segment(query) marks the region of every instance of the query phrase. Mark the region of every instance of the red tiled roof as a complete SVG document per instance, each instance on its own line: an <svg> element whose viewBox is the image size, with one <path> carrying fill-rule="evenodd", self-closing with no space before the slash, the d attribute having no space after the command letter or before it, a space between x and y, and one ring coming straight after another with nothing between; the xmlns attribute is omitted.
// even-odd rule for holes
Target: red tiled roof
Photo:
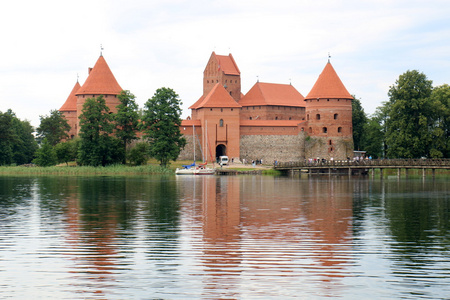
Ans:
<svg viewBox="0 0 450 300"><path fill-rule="evenodd" d="M76 111L77 109L77 98L75 95L78 90L79 90L80 86L79 82L77 81L71 92L69 96L65 102L59 110L60 111Z"/></svg>
<svg viewBox="0 0 450 300"><path fill-rule="evenodd" d="M100 56L95 65L90 72L88 77L85 83L84 83L76 94L77 95L87 94L98 95L119 95L122 89L116 80L108 65L103 57L104 56Z"/></svg>
<svg viewBox="0 0 450 300"><path fill-rule="evenodd" d="M223 108L240 108L241 106L232 98L221 84L217 83L206 96L202 96L199 100L190 107L188 108L192 109L205 108L203 107L214 108L220 107Z"/></svg>
<svg viewBox="0 0 450 300"><path fill-rule="evenodd" d="M225 74L230 75L240 75L240 72L234 59L231 53L227 56L220 55L216 55L214 51L212 56L215 56L219 67L219 70L223 71Z"/></svg>
<svg viewBox="0 0 450 300"><path fill-rule="evenodd" d="M330 62L328 62L311 90L305 99L327 98L342 99L354 99L347 90L340 79Z"/></svg>
<svg viewBox="0 0 450 300"><path fill-rule="evenodd" d="M182 120L181 125L181 126L188 127L194 126L201 127L201 120L194 120L190 119L192 120Z"/></svg>
<svg viewBox="0 0 450 300"><path fill-rule="evenodd" d="M265 83L257 82L243 98L238 102L243 106L275 105L280 106L305 107L304 98L292 85L282 84Z"/></svg>
<svg viewBox="0 0 450 300"><path fill-rule="evenodd" d="M241 120L240 122L240 126L249 126L268 127L296 127L296 126L305 121L293 120Z"/></svg>

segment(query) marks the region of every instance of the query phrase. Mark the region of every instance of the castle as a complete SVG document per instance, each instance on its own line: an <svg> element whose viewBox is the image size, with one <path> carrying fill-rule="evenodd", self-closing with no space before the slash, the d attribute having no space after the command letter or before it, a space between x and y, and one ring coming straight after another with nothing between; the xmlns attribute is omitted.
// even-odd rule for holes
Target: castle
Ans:
<svg viewBox="0 0 450 300"><path fill-rule="evenodd" d="M195 152L197 160L211 161L224 154L236 162L258 160L265 162L282 161L297 161L311 158L342 159L353 156L352 120L352 97L343 84L329 60L306 98L291 85L258 82L244 95L241 91L240 71L232 55L224 56L212 52L204 71L202 96L190 106L191 116L181 122L180 131L186 137L187 143L178 159L192 159ZM69 122L71 129L69 134L72 138L78 134L78 118L86 98L103 95L112 112L117 112L118 97L122 89L117 82L102 55L101 55L93 68L89 70L89 76L82 86L77 82L65 103L60 109Z"/></svg>

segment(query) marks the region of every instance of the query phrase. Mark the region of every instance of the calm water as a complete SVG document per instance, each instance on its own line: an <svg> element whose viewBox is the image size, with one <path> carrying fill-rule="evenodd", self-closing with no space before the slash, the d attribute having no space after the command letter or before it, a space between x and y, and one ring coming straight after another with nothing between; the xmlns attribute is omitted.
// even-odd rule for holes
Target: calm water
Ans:
<svg viewBox="0 0 450 300"><path fill-rule="evenodd" d="M218 177L170 177L0 177L0 299L312 299L329 298L354 299L448 299L450 295L450 188L447 179L384 179L333 177L296 178L261 176Z"/></svg>

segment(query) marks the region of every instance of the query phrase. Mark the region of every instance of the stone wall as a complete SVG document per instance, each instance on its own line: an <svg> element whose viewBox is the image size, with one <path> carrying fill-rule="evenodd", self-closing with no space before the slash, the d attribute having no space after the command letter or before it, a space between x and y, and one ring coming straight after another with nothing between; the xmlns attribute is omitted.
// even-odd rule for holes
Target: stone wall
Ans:
<svg viewBox="0 0 450 300"><path fill-rule="evenodd" d="M253 160L261 160L262 158L264 164L271 164L276 160L281 162L290 161L297 161L305 159L304 152L304 143L305 137L304 133L300 133L297 135L242 135L240 142L240 160L245 159L249 164Z"/></svg>
<svg viewBox="0 0 450 300"><path fill-rule="evenodd" d="M353 158L353 143L352 139L345 138L339 137L307 137L305 140L305 159L313 158L311 159L317 158L330 160L332 158L335 160L344 160L348 158L346 157Z"/></svg>

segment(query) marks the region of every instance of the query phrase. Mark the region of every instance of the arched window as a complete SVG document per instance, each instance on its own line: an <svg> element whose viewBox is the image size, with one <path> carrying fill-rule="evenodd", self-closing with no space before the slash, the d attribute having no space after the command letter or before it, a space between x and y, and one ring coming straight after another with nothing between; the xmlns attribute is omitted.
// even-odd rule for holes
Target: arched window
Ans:
<svg viewBox="0 0 450 300"><path fill-rule="evenodd" d="M327 127L323 127L323 133L327 133Z"/></svg>
<svg viewBox="0 0 450 300"><path fill-rule="evenodd" d="M221 127L223 127L224 124L222 123L224 123L222 118L221 120L220 118L219 125Z"/></svg>
<svg viewBox="0 0 450 300"><path fill-rule="evenodd" d="M309 127L309 133L312 133L312 127Z"/></svg>
<svg viewBox="0 0 450 300"><path fill-rule="evenodd" d="M342 131L342 127L338 127L338 133L341 133Z"/></svg>
<svg viewBox="0 0 450 300"><path fill-rule="evenodd" d="M334 114L334 118L335 120L338 119L338 114L336 114L338 113Z"/></svg>
<svg viewBox="0 0 450 300"><path fill-rule="evenodd" d="M329 140L329 145L332 145L332 140Z"/></svg>
<svg viewBox="0 0 450 300"><path fill-rule="evenodd" d="M316 119L319 120L320 120L320 114L316 114Z"/></svg>

